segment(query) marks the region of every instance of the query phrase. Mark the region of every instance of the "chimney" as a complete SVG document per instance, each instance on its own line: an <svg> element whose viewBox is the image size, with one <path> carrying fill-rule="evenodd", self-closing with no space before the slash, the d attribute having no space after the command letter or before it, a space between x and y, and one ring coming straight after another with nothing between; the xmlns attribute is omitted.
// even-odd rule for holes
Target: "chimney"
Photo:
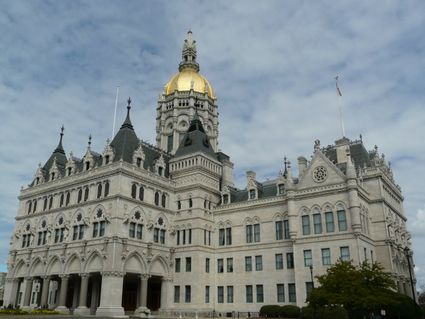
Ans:
<svg viewBox="0 0 425 319"><path fill-rule="evenodd" d="M298 162L299 176L301 176L303 174L307 167L307 159L305 157L301 156L300 156L297 158Z"/></svg>

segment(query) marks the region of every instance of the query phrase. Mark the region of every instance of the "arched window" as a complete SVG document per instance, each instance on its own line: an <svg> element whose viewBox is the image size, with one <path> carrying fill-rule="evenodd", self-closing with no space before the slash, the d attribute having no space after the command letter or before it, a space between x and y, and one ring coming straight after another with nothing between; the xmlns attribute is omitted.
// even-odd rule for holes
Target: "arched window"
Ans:
<svg viewBox="0 0 425 319"><path fill-rule="evenodd" d="M46 220L43 220L40 225L38 232L37 243L38 246L44 245L46 244L47 234L47 224Z"/></svg>
<svg viewBox="0 0 425 319"><path fill-rule="evenodd" d="M137 189L137 185L135 184L132 185L131 193L131 197L135 199L136 197Z"/></svg>
<svg viewBox="0 0 425 319"><path fill-rule="evenodd" d="M189 208L192 208L193 206L193 202L192 198L189 198L188 202L189 200Z"/></svg>
<svg viewBox="0 0 425 319"><path fill-rule="evenodd" d="M46 197L45 196L43 206L43 210L44 212L47 208L47 201L48 201Z"/></svg>
<svg viewBox="0 0 425 319"><path fill-rule="evenodd" d="M166 208L164 207L166 207L166 195L164 194L162 194L161 203L162 207Z"/></svg>
<svg viewBox="0 0 425 319"><path fill-rule="evenodd" d="M55 234L54 243L62 243L64 240L65 227L64 223L64 219L61 215L58 220L56 224L55 230Z"/></svg>
<svg viewBox="0 0 425 319"><path fill-rule="evenodd" d="M59 207L62 207L64 203L64 195L62 192L60 195L60 200Z"/></svg>
<svg viewBox="0 0 425 319"><path fill-rule="evenodd" d="M109 194L109 188L110 186L109 181L107 181L105 182L104 197L107 197Z"/></svg>
<svg viewBox="0 0 425 319"><path fill-rule="evenodd" d="M102 185L103 184L99 183L97 189L97 198L100 198L102 195Z"/></svg>
<svg viewBox="0 0 425 319"><path fill-rule="evenodd" d="M129 225L129 237L131 238L142 239L143 231L143 219L140 212L138 211L136 211L132 217L130 222Z"/></svg>
<svg viewBox="0 0 425 319"><path fill-rule="evenodd" d="M144 199L144 187L142 186L140 186L139 191L139 200L143 201Z"/></svg>
<svg viewBox="0 0 425 319"><path fill-rule="evenodd" d="M53 204L53 196L50 196L49 201L49 209L51 209Z"/></svg>
<svg viewBox="0 0 425 319"><path fill-rule="evenodd" d="M339 231L346 231L348 227L347 228L347 223L345 209L341 204L338 204L337 207L337 215L338 227Z"/></svg>
<svg viewBox="0 0 425 319"><path fill-rule="evenodd" d="M310 235L310 216L306 214L302 216L302 231L303 235Z"/></svg>
<svg viewBox="0 0 425 319"><path fill-rule="evenodd" d="M166 226L162 217L159 217L156 223L155 224L153 237L153 241L156 243L165 244L165 242Z"/></svg>
<svg viewBox="0 0 425 319"><path fill-rule="evenodd" d="M78 198L77 202L80 203L82 199L82 190L81 187L78 191Z"/></svg>
<svg viewBox="0 0 425 319"><path fill-rule="evenodd" d="M85 188L84 197L84 201L87 201L89 197L89 188L87 187Z"/></svg>
<svg viewBox="0 0 425 319"><path fill-rule="evenodd" d="M29 247L31 243L31 238L32 236L30 231L31 227L30 224L27 224L25 227L24 231L23 229L22 242L22 248Z"/></svg>
<svg viewBox="0 0 425 319"><path fill-rule="evenodd" d="M31 213L32 203L31 201L28 201L28 214L30 214Z"/></svg>
<svg viewBox="0 0 425 319"><path fill-rule="evenodd" d="M73 241L78 240L82 240L84 237L85 224L81 213L78 213L78 214L73 222L73 235L72 239Z"/></svg>
<svg viewBox="0 0 425 319"><path fill-rule="evenodd" d="M93 227L93 231L92 236L93 238L98 237L103 237L105 233L106 226L106 222L104 214L102 210L103 209L98 209L95 214L94 218Z"/></svg>
<svg viewBox="0 0 425 319"><path fill-rule="evenodd" d="M154 199L155 205L159 206L159 195L160 197L159 192L155 192L155 196Z"/></svg>
<svg viewBox="0 0 425 319"><path fill-rule="evenodd" d="M181 202L179 199L177 202L177 209L180 210L181 208Z"/></svg>
<svg viewBox="0 0 425 319"><path fill-rule="evenodd" d="M37 209L37 199L34 200L33 209L33 213L35 213Z"/></svg>
<svg viewBox="0 0 425 319"><path fill-rule="evenodd" d="M70 192L68 191L66 195L66 200L65 205L68 206L70 202Z"/></svg>

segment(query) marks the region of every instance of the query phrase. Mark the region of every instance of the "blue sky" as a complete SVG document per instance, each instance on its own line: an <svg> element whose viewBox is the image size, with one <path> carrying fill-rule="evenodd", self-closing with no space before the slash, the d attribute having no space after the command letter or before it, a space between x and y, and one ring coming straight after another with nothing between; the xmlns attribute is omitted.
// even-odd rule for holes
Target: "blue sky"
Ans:
<svg viewBox="0 0 425 319"><path fill-rule="evenodd" d="M244 187L246 170L255 170L260 179L275 178L280 169L285 155L294 163L299 155L311 156L315 138L327 145L341 137L334 77L339 73L347 136L355 140L362 133L364 142L370 150L376 144L391 162L395 177L405 196L405 211L413 238L418 285L425 285L425 105L425 51L423 32L425 28L425 1L124 1L0 1L0 50L0 114L2 121L0 128L0 270L6 270L8 248L18 204L17 198L21 186L31 182L39 162L44 163L57 144L60 125L65 124L64 146L68 155L71 150L77 157L84 154L89 133L93 136L92 145L94 150L102 151L111 132L116 85L120 86L118 124L124 119L126 99L131 96L133 101L132 118L138 137L154 142L156 100L164 85L176 71L180 58L182 42L190 27L198 44L198 58L202 73L210 80L217 94L220 113L220 148L232 157L239 186Z"/></svg>

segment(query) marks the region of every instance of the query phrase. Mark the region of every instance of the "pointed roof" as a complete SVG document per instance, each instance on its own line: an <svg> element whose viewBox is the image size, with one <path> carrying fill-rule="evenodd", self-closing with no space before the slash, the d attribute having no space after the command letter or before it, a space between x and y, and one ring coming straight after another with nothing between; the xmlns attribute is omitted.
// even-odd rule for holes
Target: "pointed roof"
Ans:
<svg viewBox="0 0 425 319"><path fill-rule="evenodd" d="M202 152L213 159L218 159L215 153L213 150L208 137L205 131L197 113L196 113L192 120L187 131L184 136L175 154L175 157L179 157L198 152Z"/></svg>
<svg viewBox="0 0 425 319"><path fill-rule="evenodd" d="M62 124L60 135L60 139L58 145L48 160L43 167L45 174L47 174L50 170L55 160L56 160L56 164L60 170L64 169L67 162L67 160L64 149L63 150L62 142L64 133L64 127Z"/></svg>
<svg viewBox="0 0 425 319"><path fill-rule="evenodd" d="M122 158L126 162L132 163L132 158L134 150L139 147L139 140L135 132L132 124L130 118L131 100L129 97L127 108L127 116L120 129L115 136L110 144L110 145L114 150L115 155L114 157L114 161L118 161Z"/></svg>

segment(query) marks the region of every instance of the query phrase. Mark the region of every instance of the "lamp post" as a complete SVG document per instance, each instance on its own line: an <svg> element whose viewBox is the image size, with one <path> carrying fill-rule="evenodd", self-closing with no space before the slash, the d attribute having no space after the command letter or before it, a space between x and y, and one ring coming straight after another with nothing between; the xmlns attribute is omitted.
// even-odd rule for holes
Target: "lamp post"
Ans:
<svg viewBox="0 0 425 319"><path fill-rule="evenodd" d="M412 271L411 267L410 254L410 249L406 246L404 249L404 250L406 257L408 265L410 281L412 293L413 300L415 301L416 304L416 298L415 291L413 283Z"/></svg>
<svg viewBox="0 0 425 319"><path fill-rule="evenodd" d="M313 270L313 266L311 263L309 267L310 271L311 279L312 287L314 290L314 285Z"/></svg>

